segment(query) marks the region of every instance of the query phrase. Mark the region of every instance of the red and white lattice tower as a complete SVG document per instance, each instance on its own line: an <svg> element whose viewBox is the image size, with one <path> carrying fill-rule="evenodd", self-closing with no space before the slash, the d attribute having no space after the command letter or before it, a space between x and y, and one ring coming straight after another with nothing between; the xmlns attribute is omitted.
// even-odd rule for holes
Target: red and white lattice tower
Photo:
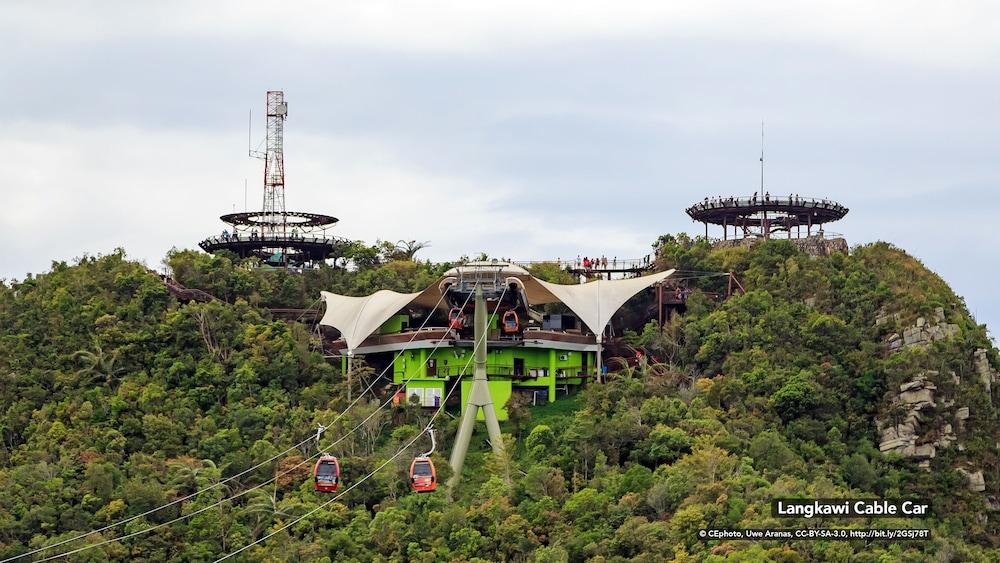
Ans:
<svg viewBox="0 0 1000 563"><path fill-rule="evenodd" d="M287 117L288 107L284 99L283 91L268 91L266 97L267 118L266 147L266 152L252 151L251 155L265 160L264 181L263 215L273 231L284 234L287 226L287 220L285 202L285 172L283 154L283 136L284 122Z"/></svg>
<svg viewBox="0 0 1000 563"><path fill-rule="evenodd" d="M234 253L242 259L254 257L264 264L275 267L300 267L343 256L348 246L344 239L327 234L326 230L337 223L338 219L329 215L307 212L287 211L285 199L285 171L283 151L283 132L288 110L283 91L268 91L266 98L267 131L263 151L249 149L250 156L264 160L264 192L263 205L260 211L246 210L223 215L219 218L229 226L221 234L202 240L198 245L207 252L214 253L223 250ZM248 146L253 132L248 130Z"/></svg>

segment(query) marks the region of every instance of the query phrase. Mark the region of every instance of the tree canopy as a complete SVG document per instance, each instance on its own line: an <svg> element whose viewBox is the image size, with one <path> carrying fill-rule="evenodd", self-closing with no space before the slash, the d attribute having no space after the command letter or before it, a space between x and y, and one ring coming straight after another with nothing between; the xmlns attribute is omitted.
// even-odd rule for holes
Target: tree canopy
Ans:
<svg viewBox="0 0 1000 563"><path fill-rule="evenodd" d="M882 242L827 257L808 257L787 241L771 241L746 249L714 249L708 242L678 234L657 240L657 267L735 273L747 291L720 301L705 294L724 291L724 278L703 280L687 302L687 311L660 328L654 323L637 327L631 344L645 351L643 360L548 406L511 403L509 455L496 457L482 440L474 440L463 481L453 493L411 494L405 476L409 458L430 446L425 436L368 481L241 555L252 561L865 561L945 559L997 561L999 529L986 499L997 494L997 411L974 371L972 349L987 348L991 365L1000 365L985 330L941 279L900 250ZM73 555L79 561L211 561L282 528L330 499L312 491L309 460L318 445L303 441L348 406L346 383L339 366L330 365L305 325L272 319L267 307L305 307L315 302L321 289L356 295L382 289L413 291L427 286L450 265L412 260L424 242L354 246L348 262L297 273L248 267L232 257L175 249L165 259L177 281L219 297L210 303L179 303L154 273L121 252L53 264L47 273L0 285L0 495L0 558L10 557L130 518L225 481L220 487L42 554L49 555L164 524L154 531ZM696 533L701 528L774 528L802 526L802 520L772 518L769 502L776 497L848 498L874 496L930 499L934 514L915 520L827 521L824 526L930 528L932 539L923 542L703 541ZM875 420L892 410L889 392L924 369L940 374L937 385L975 414L955 431L962 448L943 449L926 471L907 458L879 453ZM326 431L349 485L384 463L423 429L431 413L407 404L377 411L378 399L369 394ZM922 349L886 350L885 336L942 306L959 333ZM457 423L442 416L435 462L443 479L450 474L445 457ZM988 490L974 493L956 468L964 464L986 470ZM555 282L566 278L557 266L542 264L532 270ZM875 324L885 314L898 314L894 326Z"/></svg>

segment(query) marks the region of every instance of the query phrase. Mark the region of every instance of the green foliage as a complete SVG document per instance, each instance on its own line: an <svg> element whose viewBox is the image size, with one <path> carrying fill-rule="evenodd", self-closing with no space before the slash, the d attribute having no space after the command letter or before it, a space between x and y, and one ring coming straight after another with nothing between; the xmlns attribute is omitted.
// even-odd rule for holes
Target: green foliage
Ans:
<svg viewBox="0 0 1000 563"><path fill-rule="evenodd" d="M637 446L638 461L650 467L655 467L661 464L674 462L684 454L691 451L692 441L689 435L682 429L658 425L652 430L647 438Z"/></svg>
<svg viewBox="0 0 1000 563"><path fill-rule="evenodd" d="M719 301L728 281L723 276L700 281L684 312L661 328L648 321L642 301L627 305L620 319L635 319L632 343L657 360L611 373L607 384L591 384L552 405L532 407L512 396L503 457L474 438L460 488L426 495L410 494L405 478L411 456L429 447L425 437L390 461L426 424L429 414L411 405L376 411L377 403L367 396L326 432L349 485L386 462L381 473L245 554L253 561L764 561L995 559L997 522L955 467L997 468L997 412L972 371L971 349L992 347L945 282L899 250L880 242L825 258L807 257L786 241L770 241L750 248L714 249L707 241L680 235L657 240L657 267L734 272L747 291ZM314 304L321 289L356 295L380 289L411 291L425 288L450 265L414 261L422 242L352 244L347 261L300 273L252 268L231 256L172 250L166 259L177 281L220 298L212 303L177 303L159 278L120 252L53 265L50 272L0 287L0 556L6 557L135 515L215 484L298 443L348 405L340 366L329 365L303 325L272 320L264 306L305 307ZM78 554L81 561L211 560L265 535L329 500L310 488L311 443L219 487L105 533L106 538L167 522L281 474L277 482L141 537ZM935 514L899 525L931 528L932 541L903 543L701 541L697 529L790 527L798 523L771 519L769 504L774 497L918 497L931 499ZM965 451L939 449L929 473L900 458L880 454L874 419L894 416L886 393L926 369L938 371L934 384L974 414L957 432ZM937 307L960 327L959 337L924 350L886 354L883 339ZM445 456L457 423L439 418L439 450L433 455L441 484L452 475ZM541 263L530 268L538 276L561 284L574 281L556 265ZM899 313L899 322L874 326L881 313ZM952 420L943 402L926 416ZM996 481L987 476L988 495L996 495ZM373 376L367 366L353 375Z"/></svg>

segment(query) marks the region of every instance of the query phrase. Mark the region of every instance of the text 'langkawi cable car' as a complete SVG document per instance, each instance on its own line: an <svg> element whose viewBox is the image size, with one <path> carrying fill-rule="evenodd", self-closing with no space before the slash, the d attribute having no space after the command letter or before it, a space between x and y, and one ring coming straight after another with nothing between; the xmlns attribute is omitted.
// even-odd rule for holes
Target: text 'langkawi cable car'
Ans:
<svg viewBox="0 0 1000 563"><path fill-rule="evenodd" d="M504 334L514 334L520 331L520 324L518 314L513 310L507 310L502 317L502 326Z"/></svg>
<svg viewBox="0 0 1000 563"><path fill-rule="evenodd" d="M436 491L437 481L435 467L430 457L436 446L434 431L433 427L428 427L428 432L431 438L431 450L419 456L415 457L411 463L409 474L411 487L414 492L423 493Z"/></svg>
<svg viewBox="0 0 1000 563"><path fill-rule="evenodd" d="M465 324L465 316L463 310L457 307L451 309L448 314L449 328L451 329L458 330L464 328Z"/></svg>

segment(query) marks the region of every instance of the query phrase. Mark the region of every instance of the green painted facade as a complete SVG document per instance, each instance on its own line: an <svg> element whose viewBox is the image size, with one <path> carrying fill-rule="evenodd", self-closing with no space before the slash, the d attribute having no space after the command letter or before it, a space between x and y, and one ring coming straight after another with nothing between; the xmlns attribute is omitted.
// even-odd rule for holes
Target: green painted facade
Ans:
<svg viewBox="0 0 1000 563"><path fill-rule="evenodd" d="M508 414L505 406L513 391L511 380L495 380L491 379L488 384L495 412L499 421L503 421L508 419ZM471 375L468 379L464 377L461 382L462 402L463 410L472 385ZM481 409L477 414L477 421L485 421L484 413Z"/></svg>
<svg viewBox="0 0 1000 563"><path fill-rule="evenodd" d="M378 331L379 334L391 334L401 332L406 327L408 327L409 319L409 315L394 315L381 325Z"/></svg>
<svg viewBox="0 0 1000 563"><path fill-rule="evenodd" d="M555 402L557 385L578 385L583 381L579 375L594 369L596 358L595 352L588 352L519 346L492 347L488 353L487 370L492 397L499 420L507 420L505 405L515 389L546 389L549 402ZM446 382L454 381L464 371L462 378L462 406L466 403L471 382L473 351L471 347L442 346L437 349L428 348L412 349L394 355L393 380L397 385L406 381L407 397L414 394L424 398L424 406L434 406L433 397L440 396L442 402Z"/></svg>

